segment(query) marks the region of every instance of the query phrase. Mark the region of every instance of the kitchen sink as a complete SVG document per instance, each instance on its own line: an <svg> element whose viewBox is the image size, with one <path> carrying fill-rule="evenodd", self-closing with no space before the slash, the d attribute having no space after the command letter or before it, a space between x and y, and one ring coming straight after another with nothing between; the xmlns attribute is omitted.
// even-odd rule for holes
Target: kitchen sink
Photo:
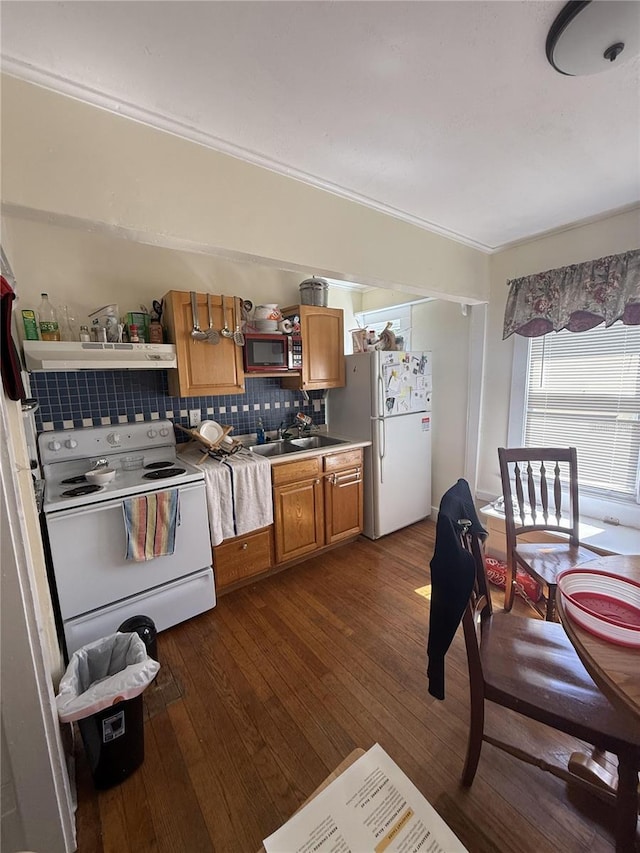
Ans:
<svg viewBox="0 0 640 853"><path fill-rule="evenodd" d="M272 441L261 445L252 445L248 448L250 451L266 457L271 457L314 449L349 443L344 440L334 438L324 435L314 435L296 439Z"/></svg>
<svg viewBox="0 0 640 853"><path fill-rule="evenodd" d="M257 454L268 457L277 456L294 452L298 452L303 448L299 448L287 441L275 441L264 443L266 444L248 446L250 451Z"/></svg>
<svg viewBox="0 0 640 853"><path fill-rule="evenodd" d="M305 450L325 447L347 443L346 441L328 436L324 435L314 435L295 439L291 439L290 443L294 445L301 450Z"/></svg>

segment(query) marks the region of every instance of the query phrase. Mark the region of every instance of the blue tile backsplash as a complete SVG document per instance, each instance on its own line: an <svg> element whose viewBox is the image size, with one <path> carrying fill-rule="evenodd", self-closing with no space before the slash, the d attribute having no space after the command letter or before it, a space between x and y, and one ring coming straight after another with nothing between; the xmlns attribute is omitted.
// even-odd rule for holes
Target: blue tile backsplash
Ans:
<svg viewBox="0 0 640 853"><path fill-rule="evenodd" d="M37 432L162 419L169 419L185 427L189 427L189 410L200 409L201 420L209 419L233 427L233 435L256 432L256 418L261 417L266 430L275 430L281 422L290 423L299 411L310 415L317 426L325 423L325 409L322 391L311 391L307 402L302 393L281 388L277 378L247 378L245 384L246 394L205 397L171 397L168 393L167 370L111 370L107 371L38 372L31 373L31 392L40 404L35 414ZM183 433L178 433L177 440L184 440Z"/></svg>

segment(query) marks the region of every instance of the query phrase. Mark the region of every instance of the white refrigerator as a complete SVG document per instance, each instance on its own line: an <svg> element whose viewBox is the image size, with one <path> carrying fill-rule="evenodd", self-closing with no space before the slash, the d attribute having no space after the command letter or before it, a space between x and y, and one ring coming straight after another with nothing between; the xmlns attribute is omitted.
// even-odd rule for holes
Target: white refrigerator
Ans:
<svg viewBox="0 0 640 853"><path fill-rule="evenodd" d="M398 352L373 351L365 353L346 356L346 387L330 390L327 407L329 433L373 442L364 452L364 534L371 539L376 539L431 515L431 431L432 361L430 352Z"/></svg>

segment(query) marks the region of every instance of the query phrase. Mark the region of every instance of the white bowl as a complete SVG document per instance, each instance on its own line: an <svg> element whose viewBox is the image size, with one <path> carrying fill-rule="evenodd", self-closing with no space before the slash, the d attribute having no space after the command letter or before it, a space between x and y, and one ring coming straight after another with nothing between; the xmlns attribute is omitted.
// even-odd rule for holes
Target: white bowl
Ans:
<svg viewBox="0 0 640 853"><path fill-rule="evenodd" d="M598 637L619 645L640 648L640 584L620 576L599 570L573 569L559 573L557 586L563 602L563 606L569 617L583 628Z"/></svg>
<svg viewBox="0 0 640 853"><path fill-rule="evenodd" d="M113 480L115 476L115 469L102 467L102 468L86 472L84 476L89 483L99 485L105 485Z"/></svg>

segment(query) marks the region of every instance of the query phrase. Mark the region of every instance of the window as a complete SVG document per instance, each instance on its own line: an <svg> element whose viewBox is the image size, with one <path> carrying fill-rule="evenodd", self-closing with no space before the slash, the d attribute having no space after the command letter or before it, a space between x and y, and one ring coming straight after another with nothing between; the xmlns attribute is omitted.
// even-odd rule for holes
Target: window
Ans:
<svg viewBox="0 0 640 853"><path fill-rule="evenodd" d="M640 527L639 494L640 427L640 328L616 324L608 329L601 325L587 332L575 333L564 331L531 339L519 338L514 356L514 365L509 440L510 446L576 446L578 455L581 513L597 517L614 516L624 523ZM611 501L617 502L618 509L612 510ZM625 502L630 512L623 511Z"/></svg>
<svg viewBox="0 0 640 853"><path fill-rule="evenodd" d="M391 331L401 340L402 348L406 351L410 351L411 321L411 307L407 304L379 310L363 312L356 315L356 319L362 327L375 332L377 338L386 327L388 321L392 322Z"/></svg>

